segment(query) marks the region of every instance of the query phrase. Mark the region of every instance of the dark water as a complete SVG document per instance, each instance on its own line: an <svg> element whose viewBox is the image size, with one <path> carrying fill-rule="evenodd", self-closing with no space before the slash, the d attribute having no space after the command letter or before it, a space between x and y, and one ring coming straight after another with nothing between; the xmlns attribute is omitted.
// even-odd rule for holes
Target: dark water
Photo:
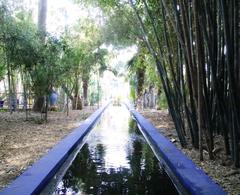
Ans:
<svg viewBox="0 0 240 195"><path fill-rule="evenodd" d="M141 134L135 122L131 117L127 109L123 107L109 107L105 112L99 124L94 129L88 138L86 143L82 148L58 185L54 194L102 194L109 195L128 194L134 195L139 194L150 195L173 195L178 194L171 181L163 170L159 166L158 160L156 158Z"/></svg>

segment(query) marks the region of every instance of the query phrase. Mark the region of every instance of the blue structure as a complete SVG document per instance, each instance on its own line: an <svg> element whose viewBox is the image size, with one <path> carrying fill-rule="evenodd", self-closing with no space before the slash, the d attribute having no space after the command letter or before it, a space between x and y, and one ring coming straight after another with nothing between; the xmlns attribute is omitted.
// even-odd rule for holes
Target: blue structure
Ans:
<svg viewBox="0 0 240 195"><path fill-rule="evenodd" d="M83 142L87 135L96 123L106 108L107 108L108 104L99 109L83 122L81 126L77 128L52 149L44 156L38 161L34 164L8 186L0 192L0 195L22 195L39 194L52 178L58 170L63 164L72 152L78 147L81 142Z"/></svg>
<svg viewBox="0 0 240 195"><path fill-rule="evenodd" d="M0 100L0 108L3 108L4 102L4 100Z"/></svg>
<svg viewBox="0 0 240 195"><path fill-rule="evenodd" d="M132 107L128 105L126 105L136 120L146 140L147 140L155 154L159 160L162 166L168 174L172 180L178 190L180 194L203 195L226 195L222 188L213 181L210 177L205 174L205 172L198 167L188 158L169 141L162 135L158 131L155 127Z"/></svg>
<svg viewBox="0 0 240 195"><path fill-rule="evenodd" d="M50 102L50 106L55 106L57 102L58 95L55 91L51 91L53 92L51 93L49 98Z"/></svg>

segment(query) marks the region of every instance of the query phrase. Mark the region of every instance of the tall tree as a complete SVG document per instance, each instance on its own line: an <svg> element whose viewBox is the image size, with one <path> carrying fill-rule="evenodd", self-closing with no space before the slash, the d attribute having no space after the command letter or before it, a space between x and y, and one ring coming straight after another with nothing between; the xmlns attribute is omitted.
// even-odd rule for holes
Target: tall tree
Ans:
<svg viewBox="0 0 240 195"><path fill-rule="evenodd" d="M47 0L39 0L38 5L38 28L41 33L42 38L44 39L44 38L46 34L46 29L47 13Z"/></svg>
<svg viewBox="0 0 240 195"><path fill-rule="evenodd" d="M46 30L47 12L47 0L39 0L38 5L38 29L40 33L40 36L43 42L45 42ZM43 96L38 96L37 97L35 93L35 99L33 109L35 111L39 112L43 111L44 107L45 97Z"/></svg>

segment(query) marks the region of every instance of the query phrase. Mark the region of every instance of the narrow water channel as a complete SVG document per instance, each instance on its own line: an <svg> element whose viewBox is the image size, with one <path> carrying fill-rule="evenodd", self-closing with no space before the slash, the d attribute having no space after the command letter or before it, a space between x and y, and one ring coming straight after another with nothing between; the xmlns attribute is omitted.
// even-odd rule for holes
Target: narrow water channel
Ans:
<svg viewBox="0 0 240 195"><path fill-rule="evenodd" d="M151 150L138 128L135 121L131 117L129 111L124 107L118 107L110 106L103 115L98 125L93 129L86 142L67 171L55 190L54 195L65 194L103 194L108 195L129 194L134 195L139 194L150 195L173 195L178 194L173 184L164 171L159 165L158 161Z"/></svg>

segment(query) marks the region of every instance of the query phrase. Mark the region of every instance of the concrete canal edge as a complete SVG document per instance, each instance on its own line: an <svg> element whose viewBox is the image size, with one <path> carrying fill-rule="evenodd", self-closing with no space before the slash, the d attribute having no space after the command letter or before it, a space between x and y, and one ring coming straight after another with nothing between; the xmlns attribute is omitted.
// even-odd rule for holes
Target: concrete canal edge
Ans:
<svg viewBox="0 0 240 195"><path fill-rule="evenodd" d="M166 138L162 135L159 132L151 123L135 110L131 105L125 104L137 122L139 127L145 138L148 142L163 168L164 168L176 187L180 194L203 195L224 195L228 194L208 176L207 176L205 172L196 165L186 156L178 149Z"/></svg>
<svg viewBox="0 0 240 195"><path fill-rule="evenodd" d="M94 126L102 114L109 104L107 104L102 107L96 111L89 117L78 127L71 133L50 150L50 151L18 177L9 185L1 191L0 190L0 195L22 195L39 194L44 188L56 173L58 170L77 146L81 143Z"/></svg>

